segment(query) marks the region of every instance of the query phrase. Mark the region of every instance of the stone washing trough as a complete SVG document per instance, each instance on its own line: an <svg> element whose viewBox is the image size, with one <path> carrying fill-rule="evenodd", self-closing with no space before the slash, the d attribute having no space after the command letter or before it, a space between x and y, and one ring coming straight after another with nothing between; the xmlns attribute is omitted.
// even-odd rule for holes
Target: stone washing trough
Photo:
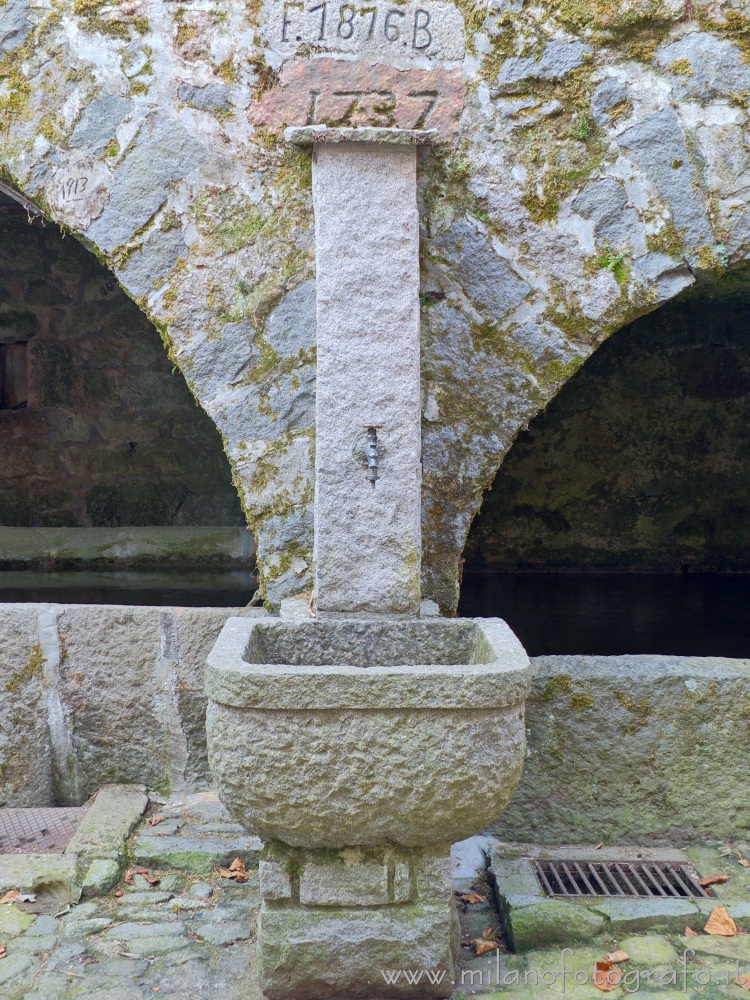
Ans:
<svg viewBox="0 0 750 1000"><path fill-rule="evenodd" d="M510 628L500 619L345 620L297 621L229 618L208 659L205 685L209 701L207 728L211 772L222 799L239 822L265 840L279 840L291 846L324 848L391 843L412 847L458 841L484 828L503 811L520 777L524 758L524 703L529 681L528 657Z"/></svg>

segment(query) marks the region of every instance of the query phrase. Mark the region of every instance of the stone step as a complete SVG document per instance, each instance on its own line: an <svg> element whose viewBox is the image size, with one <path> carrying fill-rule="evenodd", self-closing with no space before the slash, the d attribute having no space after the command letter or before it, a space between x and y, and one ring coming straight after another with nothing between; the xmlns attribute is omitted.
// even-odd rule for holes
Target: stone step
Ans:
<svg viewBox="0 0 750 1000"><path fill-rule="evenodd" d="M158 869L174 869L199 874L211 873L217 866L227 867L238 856L249 869L257 867L263 845L259 838L245 834L241 836L158 836L151 832L141 834L134 840L133 859L136 864Z"/></svg>

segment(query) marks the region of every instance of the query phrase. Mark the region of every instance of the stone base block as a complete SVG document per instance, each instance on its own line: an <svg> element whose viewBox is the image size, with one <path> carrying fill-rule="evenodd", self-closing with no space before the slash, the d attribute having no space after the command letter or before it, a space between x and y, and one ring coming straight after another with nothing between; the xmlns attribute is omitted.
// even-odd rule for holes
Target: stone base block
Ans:
<svg viewBox="0 0 750 1000"><path fill-rule="evenodd" d="M275 908L263 901L258 920L259 968L262 990L269 1000L320 1000L331 997L340 1000L390 998L447 998L452 994L459 920L452 903L372 908L347 907L325 908Z"/></svg>
<svg viewBox="0 0 750 1000"><path fill-rule="evenodd" d="M299 850L272 843L266 847L260 862L260 887L263 900L258 921L259 970L262 988L269 1000L342 1000L391 998L438 998L451 996L460 935L451 882L451 862L448 847L438 850L403 850L391 847L329 851Z"/></svg>

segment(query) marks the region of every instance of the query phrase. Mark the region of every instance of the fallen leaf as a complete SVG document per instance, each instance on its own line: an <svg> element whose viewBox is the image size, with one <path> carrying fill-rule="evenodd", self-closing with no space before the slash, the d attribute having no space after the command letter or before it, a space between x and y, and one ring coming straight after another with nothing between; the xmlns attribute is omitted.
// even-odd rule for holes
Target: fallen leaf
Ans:
<svg viewBox="0 0 750 1000"><path fill-rule="evenodd" d="M127 884L131 886L135 884L133 871L127 870L125 874L124 880Z"/></svg>
<svg viewBox="0 0 750 1000"><path fill-rule="evenodd" d="M480 956L488 952L499 949L498 942L494 941L485 940L481 938L478 938L473 941L476 956Z"/></svg>
<svg viewBox="0 0 750 1000"><path fill-rule="evenodd" d="M608 962L613 964L628 961L630 957L626 951L622 950L617 950L607 954L606 959Z"/></svg>
<svg viewBox="0 0 750 1000"><path fill-rule="evenodd" d="M165 821L166 817L160 814L156 814L148 820L148 825L152 827L157 825Z"/></svg>
<svg viewBox="0 0 750 1000"><path fill-rule="evenodd" d="M240 884L248 881L245 864L239 858L235 858L227 869L217 866L216 871L222 878L231 879Z"/></svg>
<svg viewBox="0 0 750 1000"><path fill-rule="evenodd" d="M482 932L481 936L483 940L495 939L496 933L495 929L491 926L486 928Z"/></svg>
<svg viewBox="0 0 750 1000"><path fill-rule="evenodd" d="M458 899L463 902L469 905L474 905L487 902L486 897L472 891L468 892L469 893L458 894Z"/></svg>
<svg viewBox="0 0 750 1000"><path fill-rule="evenodd" d="M0 900L0 904L9 904L13 902L19 894L19 890L9 890Z"/></svg>
<svg viewBox="0 0 750 1000"><path fill-rule="evenodd" d="M603 843L599 843L595 846L594 850L599 850L603 848L604 844Z"/></svg>
<svg viewBox="0 0 750 1000"><path fill-rule="evenodd" d="M715 884L723 883L728 881L729 875L720 873L704 877L700 880L699 884L705 888Z"/></svg>
<svg viewBox="0 0 750 1000"><path fill-rule="evenodd" d="M124 891L121 889L117 889L113 894L116 898L120 898L124 895Z"/></svg>
<svg viewBox="0 0 750 1000"><path fill-rule="evenodd" d="M160 883L160 878L150 874L149 869L141 866L134 869L134 872L142 877L151 885L156 885Z"/></svg>
<svg viewBox="0 0 750 1000"><path fill-rule="evenodd" d="M603 992L612 992L618 987L623 977L622 971L610 962L605 960L595 962L593 973L593 985Z"/></svg>
<svg viewBox="0 0 750 1000"><path fill-rule="evenodd" d="M750 991L750 975L746 974L741 974L734 980L735 984L748 991Z"/></svg>
<svg viewBox="0 0 750 1000"><path fill-rule="evenodd" d="M750 867L750 861L744 858L739 858L738 863L742 866L746 868Z"/></svg>
<svg viewBox="0 0 750 1000"><path fill-rule="evenodd" d="M711 935L730 936L735 936L737 932L737 927L724 906L717 906L713 910L704 927L704 932Z"/></svg>
<svg viewBox="0 0 750 1000"><path fill-rule="evenodd" d="M7 957L7 953L6 946L4 945L0 945L0 959L3 959Z"/></svg>
<svg viewBox="0 0 750 1000"><path fill-rule="evenodd" d="M687 937L697 937L698 933L688 926L685 927L684 936Z"/></svg>

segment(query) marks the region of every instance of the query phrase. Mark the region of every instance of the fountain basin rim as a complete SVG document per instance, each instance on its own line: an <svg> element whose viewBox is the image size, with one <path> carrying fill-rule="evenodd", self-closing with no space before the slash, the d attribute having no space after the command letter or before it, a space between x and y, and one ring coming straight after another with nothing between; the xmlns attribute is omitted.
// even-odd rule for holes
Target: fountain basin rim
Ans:
<svg viewBox="0 0 750 1000"><path fill-rule="evenodd" d="M372 665L326 664L249 663L244 657L254 629L261 623L270 624L272 619L229 618L208 658L205 679L207 697L217 703L238 708L286 711L310 711L348 709L368 711L418 709L426 710L493 709L523 705L530 686L531 672L528 656L506 623L499 619L477 620L476 624L494 654L490 662L474 663ZM462 618L455 623L465 628L470 621ZM293 627L291 622L279 622L281 626Z"/></svg>

